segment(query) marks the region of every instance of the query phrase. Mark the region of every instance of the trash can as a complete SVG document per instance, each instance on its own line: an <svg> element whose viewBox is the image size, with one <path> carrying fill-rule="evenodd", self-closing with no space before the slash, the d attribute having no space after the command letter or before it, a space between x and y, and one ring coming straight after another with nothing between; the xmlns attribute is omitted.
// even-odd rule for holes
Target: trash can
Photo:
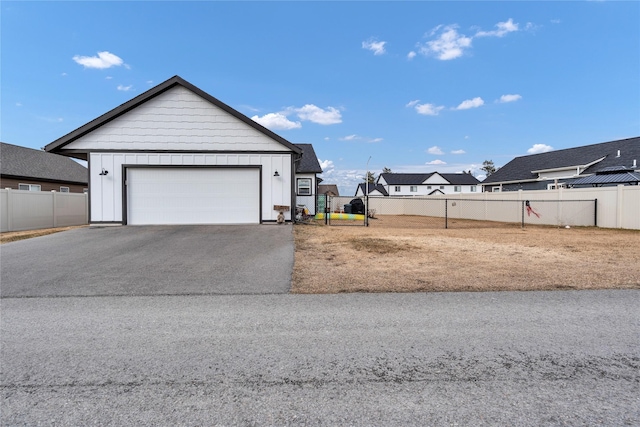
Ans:
<svg viewBox="0 0 640 427"><path fill-rule="evenodd" d="M344 213L349 214L353 213L352 212L352 205L350 204L345 204L344 207Z"/></svg>

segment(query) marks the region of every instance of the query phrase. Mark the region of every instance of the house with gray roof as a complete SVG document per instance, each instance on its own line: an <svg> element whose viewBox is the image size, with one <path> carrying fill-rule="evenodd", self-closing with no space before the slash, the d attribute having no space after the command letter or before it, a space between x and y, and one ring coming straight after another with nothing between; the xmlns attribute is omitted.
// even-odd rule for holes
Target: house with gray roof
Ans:
<svg viewBox="0 0 640 427"><path fill-rule="evenodd" d="M317 195L319 194L318 187L320 180L317 176L322 170L315 152L311 144L295 144L301 151L301 156L296 165L296 203L307 207L312 215L317 212Z"/></svg>
<svg viewBox="0 0 640 427"><path fill-rule="evenodd" d="M434 172L430 173L380 173L376 184L382 187L388 196L426 196L448 194L474 193L481 192L480 181L469 173L443 173Z"/></svg>
<svg viewBox="0 0 640 427"><path fill-rule="evenodd" d="M48 144L45 151L87 160L89 172L89 224L137 225L204 224L257 224L277 221L281 210L288 221L297 204L305 204L311 210L315 209L316 176L321 170L311 144L295 145L179 76L174 76Z"/></svg>
<svg viewBox="0 0 640 427"><path fill-rule="evenodd" d="M31 191L50 191L82 193L88 190L88 172L87 168L67 157L16 145L0 142L0 188L6 188Z"/></svg>
<svg viewBox="0 0 640 427"><path fill-rule="evenodd" d="M638 185L634 175L640 171L638 163L640 159L640 137L625 139L518 157L512 160L482 181L483 190L488 192L497 191L542 190L559 188L616 185Z"/></svg>

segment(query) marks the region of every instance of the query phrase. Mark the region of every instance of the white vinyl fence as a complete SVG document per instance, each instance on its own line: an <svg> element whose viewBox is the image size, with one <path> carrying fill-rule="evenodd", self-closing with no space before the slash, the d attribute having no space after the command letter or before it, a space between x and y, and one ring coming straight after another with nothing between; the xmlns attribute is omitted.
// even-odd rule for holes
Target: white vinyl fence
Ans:
<svg viewBox="0 0 640 427"><path fill-rule="evenodd" d="M4 189L0 191L0 232L19 231L46 228L64 227L78 225L84 225L88 223L88 194L30 191Z"/></svg>

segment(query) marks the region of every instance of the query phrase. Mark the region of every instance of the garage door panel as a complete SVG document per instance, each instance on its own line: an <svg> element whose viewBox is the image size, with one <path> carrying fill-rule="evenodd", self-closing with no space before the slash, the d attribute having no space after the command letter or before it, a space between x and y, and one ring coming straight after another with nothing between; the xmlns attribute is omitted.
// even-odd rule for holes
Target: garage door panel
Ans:
<svg viewBox="0 0 640 427"><path fill-rule="evenodd" d="M259 169L161 168L130 168L127 175L128 224L222 224L259 223L259 202L260 198Z"/></svg>

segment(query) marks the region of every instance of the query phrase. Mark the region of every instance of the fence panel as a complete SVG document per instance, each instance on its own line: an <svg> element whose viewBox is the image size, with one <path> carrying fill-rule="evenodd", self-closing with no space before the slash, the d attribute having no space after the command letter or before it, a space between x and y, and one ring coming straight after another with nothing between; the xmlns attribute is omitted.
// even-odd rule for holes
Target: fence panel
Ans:
<svg viewBox="0 0 640 427"><path fill-rule="evenodd" d="M326 223L330 225L355 226L366 226L367 218L363 213L353 213L357 211L351 201L360 200L365 207L366 205L366 201L364 197L349 197L333 196L328 198L327 205L331 211L326 214Z"/></svg>
<svg viewBox="0 0 640 427"><path fill-rule="evenodd" d="M0 213L2 217L0 221L0 232L17 231L78 225L84 225L88 223L88 194L27 191L6 189L0 191Z"/></svg>

